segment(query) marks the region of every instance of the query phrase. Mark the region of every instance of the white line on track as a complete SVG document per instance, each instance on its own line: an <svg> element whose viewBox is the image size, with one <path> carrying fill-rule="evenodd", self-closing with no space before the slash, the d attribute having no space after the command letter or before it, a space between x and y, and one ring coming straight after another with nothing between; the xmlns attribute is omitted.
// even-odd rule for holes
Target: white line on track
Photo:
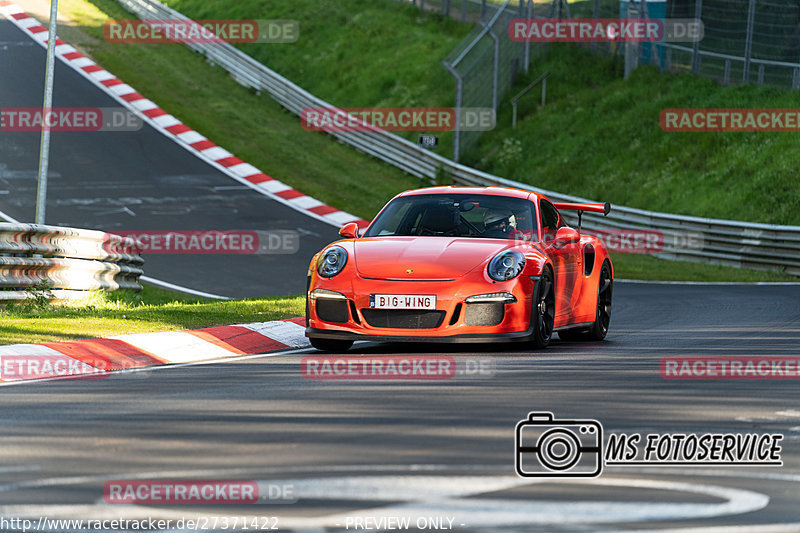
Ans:
<svg viewBox="0 0 800 533"><path fill-rule="evenodd" d="M205 292L181 286L146 276L140 276L140 280L160 287L165 288L184 293L207 298L222 300L228 300L232 299L228 297Z"/></svg>

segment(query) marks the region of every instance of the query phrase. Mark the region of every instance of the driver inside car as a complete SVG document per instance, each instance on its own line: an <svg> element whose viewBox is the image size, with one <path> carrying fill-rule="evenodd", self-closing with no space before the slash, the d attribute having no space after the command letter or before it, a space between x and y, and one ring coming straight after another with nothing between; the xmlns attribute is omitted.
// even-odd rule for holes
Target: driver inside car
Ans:
<svg viewBox="0 0 800 533"><path fill-rule="evenodd" d="M511 219L513 215L512 211L501 209L487 209L483 216L484 229L483 236L489 238L499 238L503 239L512 238L517 232L512 224Z"/></svg>

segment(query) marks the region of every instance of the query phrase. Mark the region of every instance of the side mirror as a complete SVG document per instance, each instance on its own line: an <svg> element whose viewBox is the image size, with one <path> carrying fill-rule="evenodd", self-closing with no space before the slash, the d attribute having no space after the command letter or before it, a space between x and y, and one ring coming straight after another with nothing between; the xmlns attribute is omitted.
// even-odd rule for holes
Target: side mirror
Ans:
<svg viewBox="0 0 800 533"><path fill-rule="evenodd" d="M354 239L358 237L358 233L359 229L358 225L354 222L352 222L344 225L339 231L339 235L346 238L350 238Z"/></svg>
<svg viewBox="0 0 800 533"><path fill-rule="evenodd" d="M555 237L554 244L555 248L561 248L567 245L580 242L581 236L577 230L566 226L558 229Z"/></svg>

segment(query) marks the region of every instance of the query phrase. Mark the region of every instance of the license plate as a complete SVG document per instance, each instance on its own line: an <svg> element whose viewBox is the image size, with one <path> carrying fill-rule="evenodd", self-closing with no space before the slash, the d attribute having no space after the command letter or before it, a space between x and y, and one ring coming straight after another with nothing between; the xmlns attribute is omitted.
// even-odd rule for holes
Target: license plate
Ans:
<svg viewBox="0 0 800 533"><path fill-rule="evenodd" d="M415 309L436 310L436 295L398 295L376 294L370 294L370 308L381 309Z"/></svg>

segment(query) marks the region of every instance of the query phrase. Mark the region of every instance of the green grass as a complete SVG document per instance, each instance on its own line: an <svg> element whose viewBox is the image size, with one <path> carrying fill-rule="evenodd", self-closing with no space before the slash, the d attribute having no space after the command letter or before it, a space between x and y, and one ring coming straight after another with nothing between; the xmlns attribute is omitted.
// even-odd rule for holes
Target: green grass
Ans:
<svg viewBox="0 0 800 533"><path fill-rule="evenodd" d="M520 79L517 88L549 69L548 105L538 110L536 93L521 101L519 127L511 129L510 105L502 103L496 130L485 135L466 161L493 173L545 188L624 205L695 215L778 223L800 223L800 186L794 170L795 134L697 134L663 133L658 124L658 112L666 107L793 107L793 93L755 86L724 88L712 81L687 75L661 75L652 68L639 68L628 81L621 80L622 66L620 60L598 58L577 47L552 45L544 55L535 56L529 79ZM396 192L418 186L420 181L334 141L329 135L302 130L297 117L283 110L267 96L258 96L236 84L225 72L179 44L111 44L102 40L102 23L109 18L131 17L113 0L61 0L60 7L78 26L59 26L66 40L80 45L99 62L192 127L269 174L325 202L368 219ZM465 32L465 26L393 1L345 0L338 2L259 0L222 0L212 3L195 0L168 0L170 4L198 18L293 18L300 21L302 39L293 45L248 45L247 51L307 89L338 105L450 105L454 89L439 62ZM617 276L657 279L749 280L797 278L689 263L683 264L630 254L616 254Z"/></svg>
<svg viewBox="0 0 800 533"><path fill-rule="evenodd" d="M125 334L202 328L239 323L260 322L302 316L305 304L303 297L277 297L222 301L192 297L151 286L145 285L142 292L120 291L109 293L98 291L90 293L85 301L56 303L52 305L36 305L31 302L9 304L0 309L0 345L19 343L54 342L103 337Z"/></svg>

